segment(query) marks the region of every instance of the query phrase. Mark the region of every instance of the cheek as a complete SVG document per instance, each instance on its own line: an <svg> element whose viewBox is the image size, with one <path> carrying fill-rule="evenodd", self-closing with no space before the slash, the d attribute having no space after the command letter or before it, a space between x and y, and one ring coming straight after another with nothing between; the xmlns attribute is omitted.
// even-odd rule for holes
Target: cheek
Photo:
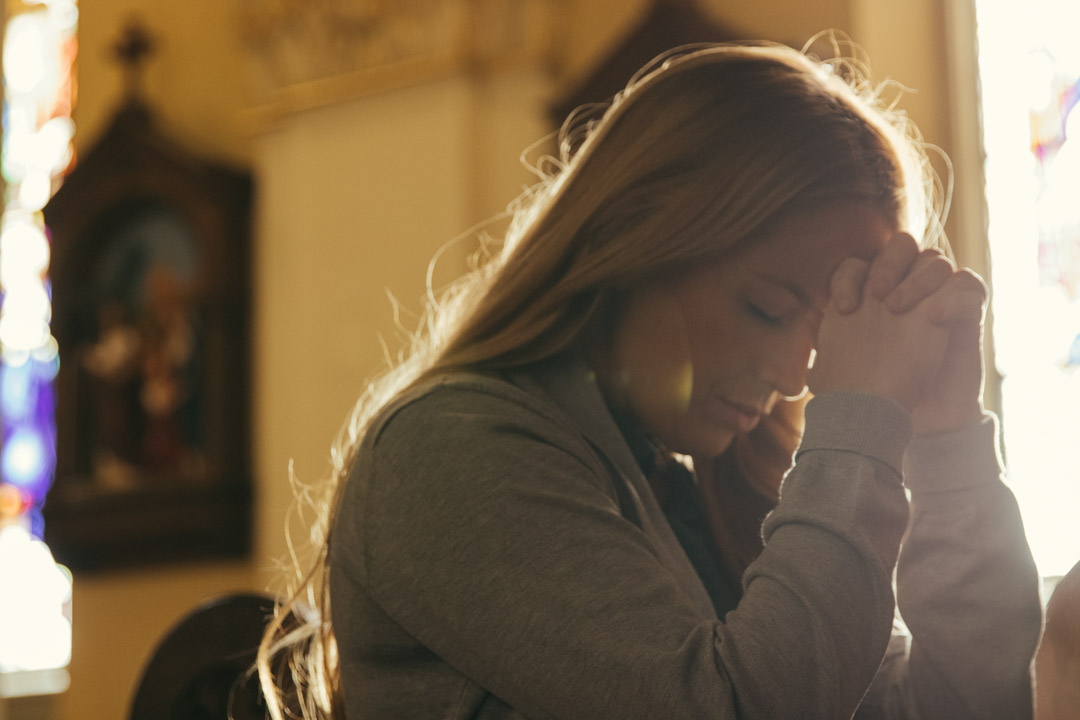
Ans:
<svg viewBox="0 0 1080 720"><path fill-rule="evenodd" d="M619 361L620 383L625 387L636 415L648 424L665 421L673 415L684 412L689 404L692 382L693 352L691 336L680 305L667 293L657 292L641 298L629 311L628 319L618 340L617 351Z"/></svg>
<svg viewBox="0 0 1080 720"><path fill-rule="evenodd" d="M723 298L717 299L714 295L709 304L700 304L687 310L687 333L695 381L693 394L696 399L708 395L712 384L744 369L749 362L752 351L761 341L746 325L733 303Z"/></svg>

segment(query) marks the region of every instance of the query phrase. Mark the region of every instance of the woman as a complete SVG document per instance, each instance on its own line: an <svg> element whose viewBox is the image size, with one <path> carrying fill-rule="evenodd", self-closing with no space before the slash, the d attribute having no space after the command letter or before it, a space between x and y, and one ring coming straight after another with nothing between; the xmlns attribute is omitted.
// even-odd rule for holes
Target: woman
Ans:
<svg viewBox="0 0 1080 720"><path fill-rule="evenodd" d="M287 609L306 596L320 613L297 627L271 626L260 655L265 689L272 690L271 660L283 648L295 651L293 670L309 715L357 718L842 718L1022 718L1032 713L1029 667L1040 624L1035 574L1012 496L999 479L993 419L982 411L980 340L985 290L977 277L914 242L940 234L924 157L902 119L880 110L828 69L791 50L770 46L704 46L680 50L636 77L598 120L569 126L563 141L564 167L518 214L502 251L464 280L432 316L429 331L408 358L360 401L347 429L332 500L316 533L317 561ZM898 568L899 606L913 636L893 634L893 574L908 515L911 492L911 525ZM815 395L801 420L806 383Z"/></svg>

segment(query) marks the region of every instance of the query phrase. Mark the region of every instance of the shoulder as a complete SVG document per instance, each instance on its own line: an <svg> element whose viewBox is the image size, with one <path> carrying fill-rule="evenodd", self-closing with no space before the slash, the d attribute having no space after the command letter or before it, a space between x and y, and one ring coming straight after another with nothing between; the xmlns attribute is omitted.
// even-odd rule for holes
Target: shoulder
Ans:
<svg viewBox="0 0 1080 720"><path fill-rule="evenodd" d="M341 498L337 523L343 545L364 549L364 566L388 556L391 560L412 543L420 545L438 538L471 537L485 526L489 532L476 537L500 536L498 528L520 532L542 508L586 506L605 515L619 515L618 500L610 472L576 425L557 405L496 375L454 373L424 381L403 392L375 415L356 457Z"/></svg>
<svg viewBox="0 0 1080 720"><path fill-rule="evenodd" d="M496 374L458 372L432 378L407 389L375 415L357 455L352 478L380 497L385 493L430 493L436 487L443 492L482 493L507 483L528 484L546 483L555 472L574 476L613 495L614 491L604 463L574 419L542 393L526 389Z"/></svg>
<svg viewBox="0 0 1080 720"><path fill-rule="evenodd" d="M404 443L412 447L421 446L436 449L461 440L470 439L480 440L525 433L539 440L574 446L584 443L582 434L573 421L560 407L541 395L524 389L499 375L468 372L453 372L426 380L405 390L378 412L369 426L365 444L370 451L390 451Z"/></svg>

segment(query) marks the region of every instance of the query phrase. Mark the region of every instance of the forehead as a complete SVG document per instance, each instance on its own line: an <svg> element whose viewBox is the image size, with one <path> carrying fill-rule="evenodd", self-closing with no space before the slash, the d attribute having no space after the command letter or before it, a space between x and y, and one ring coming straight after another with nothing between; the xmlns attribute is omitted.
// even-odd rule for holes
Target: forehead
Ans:
<svg viewBox="0 0 1080 720"><path fill-rule="evenodd" d="M768 229L748 240L735 261L743 272L767 280L793 286L801 291L797 293L817 303L827 304L829 280L842 261L852 256L870 261L896 231L895 224L887 216L866 203L851 201L840 201L792 213L771 224Z"/></svg>

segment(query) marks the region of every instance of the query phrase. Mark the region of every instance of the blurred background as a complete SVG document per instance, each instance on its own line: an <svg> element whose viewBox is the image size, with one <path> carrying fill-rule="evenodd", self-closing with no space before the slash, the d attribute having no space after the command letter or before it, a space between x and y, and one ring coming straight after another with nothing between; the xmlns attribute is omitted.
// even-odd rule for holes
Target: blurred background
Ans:
<svg viewBox="0 0 1080 720"><path fill-rule="evenodd" d="M0 252L2 373L0 387L0 717L112 720L126 716L143 667L162 636L188 609L221 592L274 589L280 561L288 556L283 526L292 495L290 468L302 482L316 482L327 472L331 441L368 378L402 347L402 326L415 326L430 258L477 223L500 214L534 177L518 159L526 147L535 163L551 146L540 142L570 107L604 99L657 50L686 41L768 39L799 47L825 28L847 33L871 58L875 76L910 88L899 100L930 142L951 156L956 185L947 227L958 259L992 280L993 300L987 398L1004 419L1006 456L1041 572L1053 582L1080 557L1074 518L1080 495L1074 445L1080 418L1080 148L1066 142L1075 120L1080 59L1067 34L1080 20L1066 0L1031 0L1021 11L1005 0L756 0L187 0L4 0L4 218ZM461 273L475 241L468 234L442 251L432 279L437 288ZM16 712L3 696L24 696ZM113 427L123 406L127 425Z"/></svg>

